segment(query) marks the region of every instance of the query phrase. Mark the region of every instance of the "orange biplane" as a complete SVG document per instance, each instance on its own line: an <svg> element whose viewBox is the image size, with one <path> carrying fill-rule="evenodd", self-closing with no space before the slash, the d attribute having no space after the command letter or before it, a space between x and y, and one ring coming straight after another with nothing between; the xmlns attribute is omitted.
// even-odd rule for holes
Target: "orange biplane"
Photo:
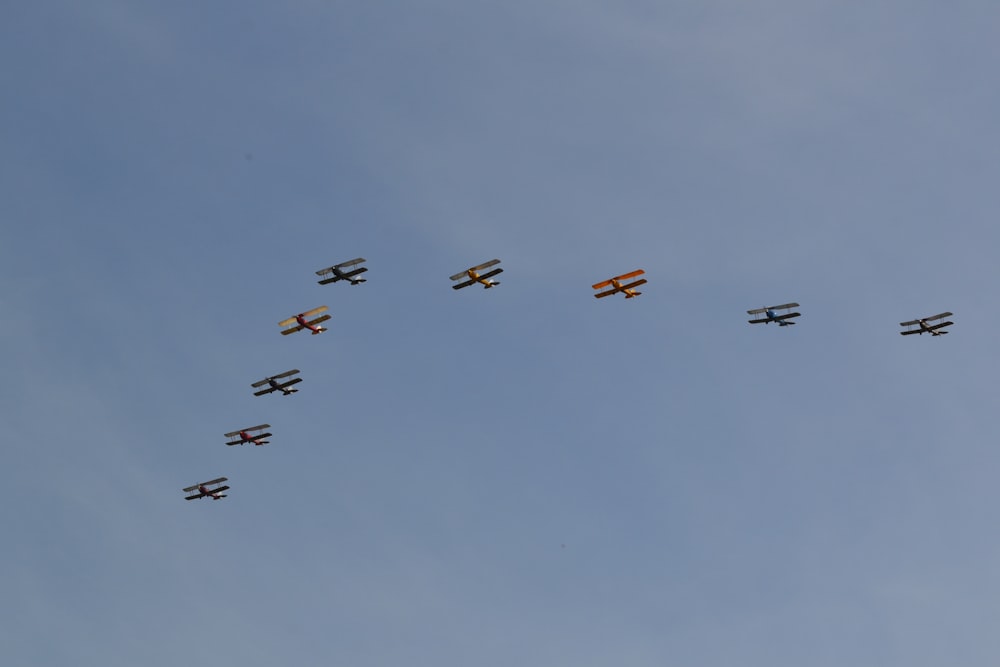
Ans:
<svg viewBox="0 0 1000 667"><path fill-rule="evenodd" d="M596 291L608 287L612 288L595 294L595 298L601 298L618 293L624 293L626 299L633 298L642 294L634 288L644 284L648 281L644 278L631 282L625 283L630 279L644 274L644 270L640 269L597 283L592 286Z"/></svg>

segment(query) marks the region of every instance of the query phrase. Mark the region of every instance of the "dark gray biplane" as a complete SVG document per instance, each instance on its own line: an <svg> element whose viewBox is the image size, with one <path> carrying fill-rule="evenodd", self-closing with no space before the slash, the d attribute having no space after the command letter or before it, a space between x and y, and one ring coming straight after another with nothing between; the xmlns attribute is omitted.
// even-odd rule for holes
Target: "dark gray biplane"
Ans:
<svg viewBox="0 0 1000 667"><path fill-rule="evenodd" d="M293 369L274 376L268 377L252 384L253 388L263 387L267 384L267 387L258 391L254 392L254 396L259 396L278 391L287 396L297 392L297 389L290 389L291 386L301 382L303 378L296 378L282 382L283 378L289 377L299 373L299 369Z"/></svg>
<svg viewBox="0 0 1000 667"><path fill-rule="evenodd" d="M907 335L929 333L933 336L943 335L950 332L941 330L945 327L954 324L951 320L935 324L928 324L932 322L950 317L954 314L950 312L944 312L933 316L900 323L900 326L907 327L916 327L901 331L901 335Z"/></svg>
<svg viewBox="0 0 1000 667"><path fill-rule="evenodd" d="M206 497L210 497L216 500L225 498L226 494L220 493L231 488L227 485L210 488L214 485L223 483L227 481L227 477L221 477L210 481L199 483L183 489L184 492L189 493L193 491L198 491L192 495L186 496L185 500L192 500Z"/></svg>
<svg viewBox="0 0 1000 667"><path fill-rule="evenodd" d="M368 267L363 267L355 269L351 268L367 261L363 258L357 258L352 260L331 266L327 268L316 271L316 275L327 277L318 281L319 284L324 285L344 280L348 280L351 285L355 285L366 282L366 279L353 277L368 271Z"/></svg>
<svg viewBox="0 0 1000 667"><path fill-rule="evenodd" d="M267 432L262 432L270 427L269 423L246 428L229 433L223 434L229 439L226 444L229 446L251 443L255 445L265 445L269 443L265 438L272 436L274 434ZM259 433L254 433L258 431L262 431Z"/></svg>
<svg viewBox="0 0 1000 667"><path fill-rule="evenodd" d="M752 319L747 322L754 324L764 323L767 324L775 322L780 326L790 326L796 323L788 320L801 316L800 312L791 312L792 309L799 307L799 304L794 302L785 304L755 309L746 311L750 315L764 315L764 317ZM783 313L777 313L781 310L790 311Z"/></svg>

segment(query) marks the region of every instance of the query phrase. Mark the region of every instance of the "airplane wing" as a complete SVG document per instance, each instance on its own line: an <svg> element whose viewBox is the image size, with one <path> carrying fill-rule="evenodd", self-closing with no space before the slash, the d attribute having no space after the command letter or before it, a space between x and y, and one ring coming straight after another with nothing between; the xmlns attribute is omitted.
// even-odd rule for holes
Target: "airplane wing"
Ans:
<svg viewBox="0 0 1000 667"><path fill-rule="evenodd" d="M498 259L494 259L489 261L473 267L469 270L477 271L499 264L501 260Z"/></svg>
<svg viewBox="0 0 1000 667"><path fill-rule="evenodd" d="M592 286L593 289L600 289L604 287L608 286L612 284L612 280L608 279L610 280L603 281L593 285Z"/></svg>
<svg viewBox="0 0 1000 667"><path fill-rule="evenodd" d="M468 280L453 286L453 289L457 290L475 284L476 281L472 280ZM455 280L454 276L452 279ZM463 273L462 275L467 275Z"/></svg>
<svg viewBox="0 0 1000 667"><path fill-rule="evenodd" d="M640 269L618 276L613 279L621 281L625 280L644 274L644 270Z"/></svg>
<svg viewBox="0 0 1000 667"><path fill-rule="evenodd" d="M793 312L794 313L789 313L781 315L778 315L770 319L773 321L778 321L785 320L801 316L801 313Z"/></svg>
<svg viewBox="0 0 1000 667"><path fill-rule="evenodd" d="M270 379L279 379L290 376L301 372L297 369L293 369L288 371L281 373L271 377Z"/></svg>
<svg viewBox="0 0 1000 667"><path fill-rule="evenodd" d="M911 320L913 321L902 322L901 321L900 326L912 326L917 325L919 324L919 320Z"/></svg>
<svg viewBox="0 0 1000 667"><path fill-rule="evenodd" d="M621 290L615 289L610 290L594 294L595 298L602 298L617 293Z"/></svg>
<svg viewBox="0 0 1000 667"><path fill-rule="evenodd" d="M766 308L761 308L749 310L748 309L747 314L752 315L754 315L764 313L769 309L765 307Z"/></svg>
<svg viewBox="0 0 1000 667"><path fill-rule="evenodd" d="M273 387L269 387L267 388L253 393L254 396L259 396L271 393L272 392L277 390L277 388Z"/></svg>
<svg viewBox="0 0 1000 667"><path fill-rule="evenodd" d="M952 316L954 314L950 312L945 312L929 317L925 318L925 321L932 321Z"/></svg>
<svg viewBox="0 0 1000 667"><path fill-rule="evenodd" d="M203 497L208 494L205 494L200 492L195 494L191 495L185 497L185 501L186 500L198 499ZM198 487L193 487L196 488Z"/></svg>
<svg viewBox="0 0 1000 667"><path fill-rule="evenodd" d="M799 307L799 303L791 303L783 304L781 305L771 306L770 309L775 310L794 308Z"/></svg>
<svg viewBox="0 0 1000 667"><path fill-rule="evenodd" d="M303 378L295 378L287 382L280 383L278 387L279 389L283 389L291 386L301 382Z"/></svg>
<svg viewBox="0 0 1000 667"><path fill-rule="evenodd" d="M328 307L324 305L310 310L302 313L301 316L307 318L311 316L328 310ZM293 320L296 318L292 318Z"/></svg>
<svg viewBox="0 0 1000 667"><path fill-rule="evenodd" d="M765 323L771 320L768 319L770 318L759 318L761 319L756 319L748 320L748 322L752 324Z"/></svg>
<svg viewBox="0 0 1000 667"><path fill-rule="evenodd" d="M480 275L480 279L486 279L499 274L503 272L503 268L498 268L484 274Z"/></svg>
<svg viewBox="0 0 1000 667"><path fill-rule="evenodd" d="M626 285L623 285L621 289L623 290L627 289L631 289L642 285L648 282L646 279L641 279Z"/></svg>
<svg viewBox="0 0 1000 667"><path fill-rule="evenodd" d="M282 327L295 323L296 319L294 316L293 317L283 320L278 323L278 325Z"/></svg>
<svg viewBox="0 0 1000 667"><path fill-rule="evenodd" d="M266 378L262 380L251 384L251 387L255 388L263 386L267 384L268 384L269 378Z"/></svg>
<svg viewBox="0 0 1000 667"><path fill-rule="evenodd" d="M342 278L338 276L333 277L318 281L318 284L325 285L333 283L338 281L342 279Z"/></svg>
<svg viewBox="0 0 1000 667"><path fill-rule="evenodd" d="M362 267L357 269L343 273L343 277L348 279L354 276L368 271L368 267Z"/></svg>
<svg viewBox="0 0 1000 667"><path fill-rule="evenodd" d="M249 432L270 428L270 424L261 424L261 425L250 427L242 430Z"/></svg>
<svg viewBox="0 0 1000 667"><path fill-rule="evenodd" d="M937 330L950 325L954 324L954 323L950 321L946 321L946 322L938 324L931 326L928 327L928 330Z"/></svg>
<svg viewBox="0 0 1000 667"><path fill-rule="evenodd" d="M910 329L912 330L901 331L900 334L905 336L907 335L918 334L922 332L922 329Z"/></svg>
<svg viewBox="0 0 1000 667"><path fill-rule="evenodd" d="M305 328L300 325L298 326L289 328L281 331L281 335L286 335L297 332Z"/></svg>
<svg viewBox="0 0 1000 667"><path fill-rule="evenodd" d="M308 324L313 325L330 320L332 316L328 315L324 315L308 322Z"/></svg>
<svg viewBox="0 0 1000 667"><path fill-rule="evenodd" d="M331 268L342 268L354 266L358 264L367 261L363 258L358 258L338 264Z"/></svg>

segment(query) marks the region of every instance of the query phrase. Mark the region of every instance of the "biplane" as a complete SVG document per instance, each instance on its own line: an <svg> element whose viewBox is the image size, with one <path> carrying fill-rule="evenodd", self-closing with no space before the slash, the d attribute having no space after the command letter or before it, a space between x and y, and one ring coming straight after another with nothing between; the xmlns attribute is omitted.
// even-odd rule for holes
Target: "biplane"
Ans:
<svg viewBox="0 0 1000 667"><path fill-rule="evenodd" d="M328 310L327 306L321 306L311 310L301 313L278 323L280 327L289 327L281 331L282 336L297 332L303 329L308 329L315 335L327 330L327 329L317 324L329 320L331 316L329 314L310 320L308 318Z"/></svg>
<svg viewBox="0 0 1000 667"><path fill-rule="evenodd" d="M949 333L948 331L942 331L941 329L954 323L950 320L936 324L927 324L930 322L950 317L954 314L950 312L944 312L933 316L900 323L900 326L907 327L911 327L915 326L918 328L911 328L900 332L903 336L907 335L929 333L933 336L943 335Z"/></svg>
<svg viewBox="0 0 1000 667"><path fill-rule="evenodd" d="M497 268L486 273L480 274L480 271L499 264L501 260L494 259L479 265L475 266L456 274L450 277L450 280L454 281L466 278L463 282L452 286L455 291L478 283L483 285L487 289L500 284L498 281L489 280L490 278L503 272L503 268Z"/></svg>
<svg viewBox="0 0 1000 667"><path fill-rule="evenodd" d="M267 385L267 387L258 391L254 392L254 396L259 396L277 391L282 392L282 395L290 395L297 392L297 389L290 389L291 386L301 382L303 378L296 378L282 382L281 380L299 373L299 369L293 369L274 376L268 377L252 384L252 388L258 388Z"/></svg>
<svg viewBox="0 0 1000 667"><path fill-rule="evenodd" d="M638 287L648 282L645 278L628 283L625 282L631 279L644 274L644 270L640 269L624 274L620 275L593 285L593 289L600 290L607 287L612 287L610 289L594 294L595 298L601 298L618 293L624 293L626 299L633 298L642 294L634 288Z"/></svg>
<svg viewBox="0 0 1000 667"><path fill-rule="evenodd" d="M267 432L261 432L270 427L269 423L256 426L242 429L229 433L224 434L228 441L225 443L229 446L251 443L258 446L270 443L265 438L272 436L274 434ZM259 433L254 433L258 431L262 431Z"/></svg>
<svg viewBox="0 0 1000 667"><path fill-rule="evenodd" d="M185 500L201 499L199 498L210 497L216 500L228 497L222 491L227 491L230 487L226 485L209 488L214 485L223 483L227 481L227 477L221 477L210 481L199 483L183 489L186 494L196 490L198 491L190 495L186 496Z"/></svg>
<svg viewBox="0 0 1000 667"><path fill-rule="evenodd" d="M331 266L327 268L316 271L316 274L320 276L330 276L318 281L319 284L324 285L344 280L348 280L351 285L355 285L366 282L366 279L353 277L368 271L367 267L355 268L357 269L350 268L367 261L363 258L357 258L352 260Z"/></svg>
<svg viewBox="0 0 1000 667"><path fill-rule="evenodd" d="M785 304L755 309L746 311L750 315L759 315L763 313L764 317L748 320L749 323L754 324L764 323L767 324L775 322L781 327L794 325L795 323L788 320L801 316L800 312L791 312L792 309L799 307L799 304L794 302ZM789 311L784 313L777 313L782 310Z"/></svg>

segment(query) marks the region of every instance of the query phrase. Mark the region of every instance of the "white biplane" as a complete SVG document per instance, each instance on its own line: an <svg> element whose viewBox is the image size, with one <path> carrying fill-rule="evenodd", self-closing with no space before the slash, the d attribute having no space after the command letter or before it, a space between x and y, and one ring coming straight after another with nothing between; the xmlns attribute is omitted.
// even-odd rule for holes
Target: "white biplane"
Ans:
<svg viewBox="0 0 1000 667"><path fill-rule="evenodd" d="M455 281L466 278L466 280L458 284L452 286L455 291L477 283L481 284L487 289L501 284L497 281L490 280L490 278L503 272L501 267L480 275L479 271L499 264L501 260L494 259L479 265L474 266L450 277L450 280Z"/></svg>
<svg viewBox="0 0 1000 667"><path fill-rule="evenodd" d="M320 276L330 276L317 282L324 285L347 279L351 285L355 285L366 282L366 279L353 277L368 271L368 267L363 267L355 269L350 268L367 261L363 258L357 258L352 260L340 263L327 268L316 271L316 274Z"/></svg>
<svg viewBox="0 0 1000 667"><path fill-rule="evenodd" d="M944 312L933 316L900 323L900 326L907 327L917 327L901 331L901 335L907 335L929 333L933 336L943 335L949 333L948 331L941 331L945 327L954 324L951 320L932 325L927 323L950 317L954 314L950 312Z"/></svg>

